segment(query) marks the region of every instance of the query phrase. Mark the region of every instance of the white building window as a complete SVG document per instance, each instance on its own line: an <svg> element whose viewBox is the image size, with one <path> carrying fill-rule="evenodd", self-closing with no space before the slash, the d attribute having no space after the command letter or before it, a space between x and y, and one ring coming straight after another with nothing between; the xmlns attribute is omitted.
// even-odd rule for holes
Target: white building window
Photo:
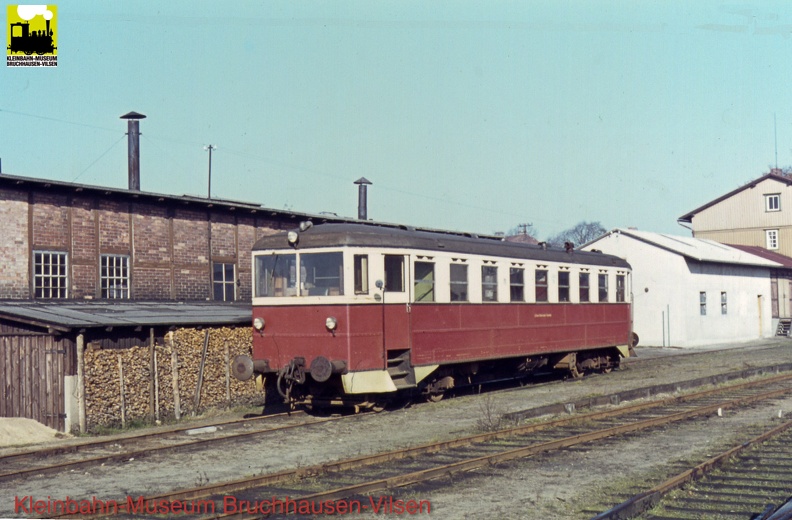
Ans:
<svg viewBox="0 0 792 520"><path fill-rule="evenodd" d="M62 252L34 251L33 255L34 259L33 265L34 271L34 296L37 298L68 298L67 254Z"/></svg>
<svg viewBox="0 0 792 520"><path fill-rule="evenodd" d="M705 316L706 316L707 312L706 292L700 292L700 315Z"/></svg>
<svg viewBox="0 0 792 520"><path fill-rule="evenodd" d="M721 292L721 311L722 315L726 315L727 313L727 293L725 292Z"/></svg>
<svg viewBox="0 0 792 520"><path fill-rule="evenodd" d="M766 248L770 250L777 250L779 247L778 231L776 228L772 230L766 230Z"/></svg>
<svg viewBox="0 0 792 520"><path fill-rule="evenodd" d="M127 299L130 297L129 290L129 256L121 255L101 255L101 265L100 282L101 298L110 299Z"/></svg>
<svg viewBox="0 0 792 520"><path fill-rule="evenodd" d="M765 199L766 211L769 212L780 211L780 194L769 194L765 195Z"/></svg>

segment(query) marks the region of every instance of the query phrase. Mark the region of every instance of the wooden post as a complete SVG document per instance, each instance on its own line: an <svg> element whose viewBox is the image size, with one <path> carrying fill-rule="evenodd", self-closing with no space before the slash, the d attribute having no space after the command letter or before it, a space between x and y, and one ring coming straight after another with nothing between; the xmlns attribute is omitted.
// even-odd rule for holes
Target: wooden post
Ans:
<svg viewBox="0 0 792 520"><path fill-rule="evenodd" d="M119 380L120 391L121 411L121 423L123 429L126 425L125 408L124 378L122 355L118 354Z"/></svg>
<svg viewBox="0 0 792 520"><path fill-rule="evenodd" d="M149 416L155 416L155 402L155 350L154 327L150 328L149 352L150 356L149 363L150 372L149 381Z"/></svg>
<svg viewBox="0 0 792 520"><path fill-rule="evenodd" d="M209 340L209 332L208 328L205 332L205 336L203 349L200 366L194 402L194 407L193 414L196 414L200 403L200 395L202 386L205 364L206 359Z"/></svg>
<svg viewBox="0 0 792 520"><path fill-rule="evenodd" d="M226 389L226 399L229 404L231 400L230 387L230 355L228 342L226 340L225 345L225 367Z"/></svg>
<svg viewBox="0 0 792 520"><path fill-rule="evenodd" d="M86 413L86 402L84 368L84 349L85 347L83 334L78 334L77 339L77 383L78 415L79 429L80 433L86 433L87 428Z"/></svg>
<svg viewBox="0 0 792 520"><path fill-rule="evenodd" d="M157 353L155 347L154 352L154 385L155 407L155 419L157 424L161 423L160 422L159 395L159 383L158 372Z"/></svg>
<svg viewBox="0 0 792 520"><path fill-rule="evenodd" d="M172 343L172 353L171 357L172 371L172 383L174 407L174 412L176 420L180 420L181 415L178 374L178 359L174 343Z"/></svg>

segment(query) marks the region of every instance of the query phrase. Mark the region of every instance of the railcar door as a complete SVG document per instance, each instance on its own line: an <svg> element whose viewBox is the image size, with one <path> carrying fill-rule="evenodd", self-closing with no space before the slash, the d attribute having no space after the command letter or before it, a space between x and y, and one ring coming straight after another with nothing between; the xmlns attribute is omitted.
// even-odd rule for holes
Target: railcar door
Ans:
<svg viewBox="0 0 792 520"><path fill-rule="evenodd" d="M410 286L409 275L410 255L396 254L384 254L383 259L384 267L384 285L382 289L382 309L383 367L389 371L395 382L408 371L410 364L410 332L409 291Z"/></svg>

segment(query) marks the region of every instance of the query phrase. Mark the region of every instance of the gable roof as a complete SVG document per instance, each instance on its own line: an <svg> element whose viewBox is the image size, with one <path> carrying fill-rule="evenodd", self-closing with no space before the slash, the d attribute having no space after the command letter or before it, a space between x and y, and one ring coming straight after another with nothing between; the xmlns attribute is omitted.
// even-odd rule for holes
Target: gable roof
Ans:
<svg viewBox="0 0 792 520"><path fill-rule="evenodd" d="M730 247L736 248L757 256L776 262L789 269L792 269L792 258L758 246L752 246L733 244L729 244Z"/></svg>
<svg viewBox="0 0 792 520"><path fill-rule="evenodd" d="M694 216L702 211L719 203L747 189L753 188L763 181L770 179L778 181L788 185L792 185L792 178L778 173L774 170L769 173L721 196L701 206L678 218L676 222L685 223L691 223Z"/></svg>
<svg viewBox="0 0 792 520"><path fill-rule="evenodd" d="M605 238L615 234L620 234L698 262L733 264L774 268L784 267L781 263L771 260L731 246L710 240L628 229L617 228L583 246L588 247Z"/></svg>

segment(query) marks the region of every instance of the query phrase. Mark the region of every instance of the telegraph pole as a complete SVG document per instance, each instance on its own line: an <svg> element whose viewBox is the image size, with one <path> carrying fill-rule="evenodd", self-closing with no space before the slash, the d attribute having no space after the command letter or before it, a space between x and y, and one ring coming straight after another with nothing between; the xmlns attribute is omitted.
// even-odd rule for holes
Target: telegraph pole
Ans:
<svg viewBox="0 0 792 520"><path fill-rule="evenodd" d="M208 173L208 197L206 198L211 198L211 179L212 157L212 151L216 149L217 147L211 144L210 144L206 146L205 145L204 150L208 150L209 154Z"/></svg>

